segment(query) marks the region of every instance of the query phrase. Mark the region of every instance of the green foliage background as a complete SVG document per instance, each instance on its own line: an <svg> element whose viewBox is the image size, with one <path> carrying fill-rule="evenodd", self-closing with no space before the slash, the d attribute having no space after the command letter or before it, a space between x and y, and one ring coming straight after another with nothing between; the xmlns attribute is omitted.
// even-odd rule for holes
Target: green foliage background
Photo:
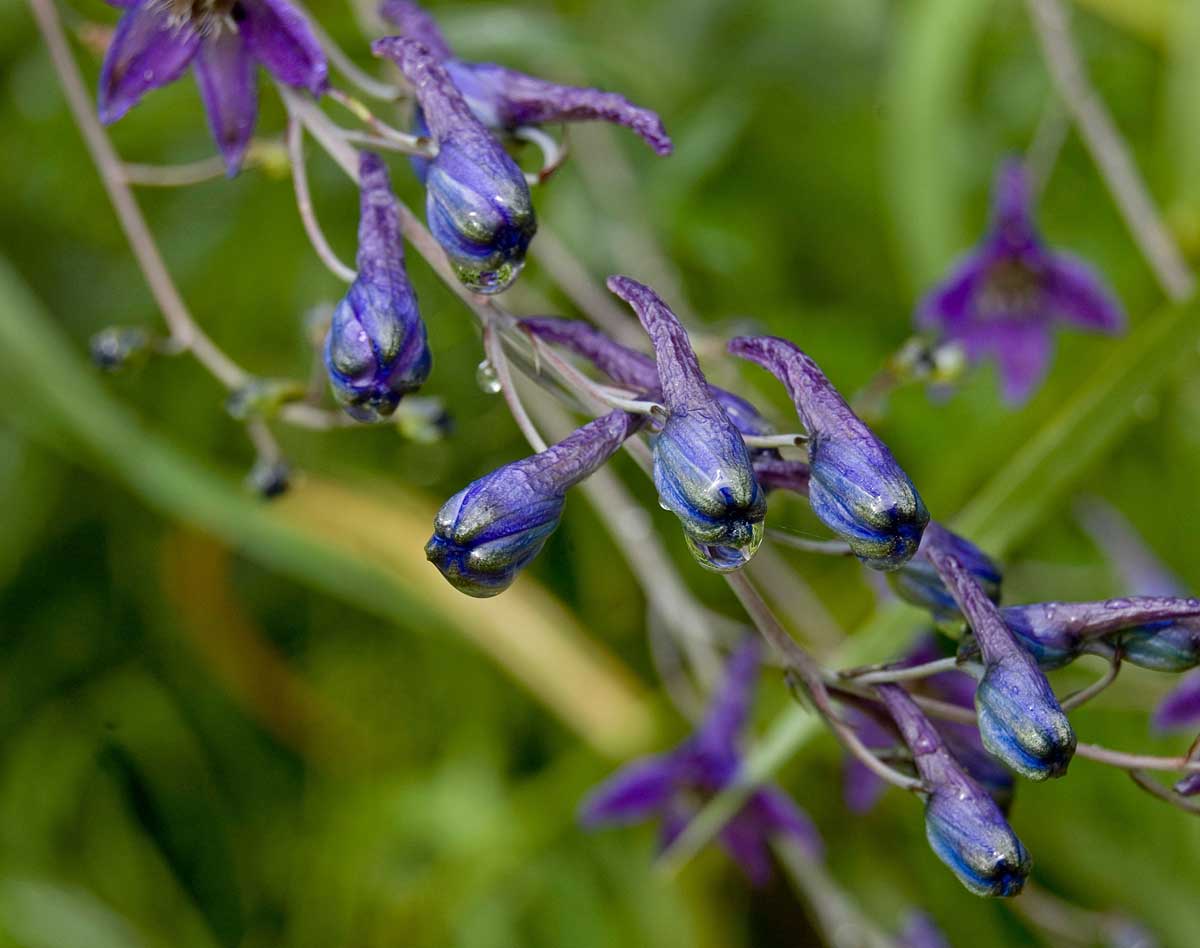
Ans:
<svg viewBox="0 0 1200 948"><path fill-rule="evenodd" d="M471 479L524 451L502 402L475 387L480 348L472 319L419 261L411 264L436 353L429 393L443 397L457 418L454 437L435 446L406 443L389 430L283 434L288 454L309 478L268 512L239 489L252 453L214 383L189 360L156 360L134 375L99 379L82 359L88 336L108 324L155 324L156 312L90 165L25 5L5 0L0 15L0 349L0 944L19 946L422 946L790 945L815 943L804 912L784 883L753 893L720 854L706 852L674 879L654 873L651 827L585 835L573 824L577 800L625 754L668 746L685 728L655 693L642 595L600 522L579 497L541 560L486 620L450 604L418 553L435 504ZM1026 147L1048 101L1045 75L1020 2L983 0L533 1L437 5L435 10L463 55L619 89L662 112L678 154L662 162L626 134L572 130L573 161L537 196L540 217L600 276L618 270L651 280L718 334L751 325L799 340L847 392L863 384L909 332L913 300L981 230L995 162ZM912 389L897 394L882 430L938 517L964 516L982 545L1009 558L1011 601L1108 595L1119 585L1071 517L1071 498L1086 492L1109 498L1190 586L1200 589L1200 384L1196 374L1197 313L1166 309L1078 139L1069 138L1041 205L1047 236L1102 265L1132 313L1129 339L1063 337L1049 384L1020 411L1000 407L989 368L943 405ZM253 170L234 180L138 195L193 312L222 346L263 376L305 374L304 312L340 290L306 245L287 178ZM1144 920L1167 945L1193 946L1200 921L1200 824L1142 795L1119 773L1079 760L1066 781L1021 788L1014 818L1045 887L1095 909L1120 909ZM1074 23L1092 72L1187 253L1200 253L1200 22L1189 0L1087 0ZM823 830L832 873L876 920L892 928L907 906L926 906L957 945L1032 944L1038 937L1002 905L969 897L925 848L917 804L893 792L873 814L853 820L840 803L838 749L824 736L786 761L780 778ZM186 161L211 152L195 88L186 80L153 95L113 131L130 160ZM841 626L867 629L871 650L896 651L915 616L892 609L880 618L854 565L789 556ZM1181 742L1150 737L1144 712L1171 682L1135 670L1075 720L1083 740L1173 753ZM314 157L311 170L323 224L345 257L352 247L356 200L337 168ZM639 477L622 467L700 599L737 616L722 582L689 566L675 526ZM537 265L536 249L513 308L570 313L570 306ZM560 637L582 665L511 652L525 633ZM363 50L350 11L325 1L315 11L345 46ZM115 19L99 1L80 0L63 10L73 28ZM787 705L774 679L759 697L762 723ZM278 131L280 112L265 86L262 130ZM803 510L783 503L774 521L808 529ZM397 162L401 194L415 206L420 196ZM99 69L94 50L76 47L91 81Z"/></svg>

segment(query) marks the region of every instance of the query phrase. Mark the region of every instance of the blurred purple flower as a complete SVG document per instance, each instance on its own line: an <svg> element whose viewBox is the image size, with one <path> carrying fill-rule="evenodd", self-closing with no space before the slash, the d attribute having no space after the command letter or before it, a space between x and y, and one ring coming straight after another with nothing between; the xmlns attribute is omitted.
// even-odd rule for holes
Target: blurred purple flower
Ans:
<svg viewBox="0 0 1200 948"><path fill-rule="evenodd" d="M1059 323L1084 330L1118 334L1126 324L1124 310L1104 280L1090 265L1071 255L1048 250L1035 227L1026 172L1020 162L1012 159L1002 166L996 179L993 201L993 218L990 231L920 303L915 316L919 327L939 332L945 340L960 342L972 363L990 355L997 359L1004 396L1009 403L1021 403L1030 395L1045 375L1053 349L1052 327Z"/></svg>
<svg viewBox="0 0 1200 948"><path fill-rule="evenodd" d="M456 58L432 17L417 4L406 0L385 0L379 9L382 17L400 29L403 35L421 42L441 61L478 119L491 129L512 131L519 127L564 122L599 120L627 127L641 137L661 156L670 155L674 147L657 113L633 104L618 94L595 89L560 85L491 63L470 63Z"/></svg>
<svg viewBox="0 0 1200 948"><path fill-rule="evenodd" d="M903 948L951 948L950 943L944 934L938 927L930 915L920 910L912 910L906 916L903 928L898 939L899 945Z"/></svg>
<svg viewBox="0 0 1200 948"><path fill-rule="evenodd" d="M123 117L146 93L176 80L191 66L194 70L212 132L231 177L239 170L256 122L258 104L254 64L261 63L279 82L320 95L328 86L326 58L305 18L285 0L110 0L125 9L104 59L99 84L99 117L107 125Z"/></svg>
<svg viewBox="0 0 1200 948"><path fill-rule="evenodd" d="M756 638L747 638L735 652L703 721L687 740L670 752L637 760L625 766L590 794L581 806L580 819L587 826L637 823L656 816L661 820L660 849L665 849L680 835L701 804L735 782L742 767L741 734L747 724L760 655ZM793 837L813 859L820 856L823 845L810 819L778 787L764 785L753 791L740 811L720 830L719 841L757 886L772 876L768 844L775 835Z"/></svg>

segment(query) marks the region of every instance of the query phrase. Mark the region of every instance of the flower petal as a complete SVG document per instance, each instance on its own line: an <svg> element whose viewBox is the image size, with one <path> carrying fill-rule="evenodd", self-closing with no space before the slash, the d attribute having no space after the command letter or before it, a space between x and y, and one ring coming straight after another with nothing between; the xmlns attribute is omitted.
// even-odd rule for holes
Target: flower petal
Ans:
<svg viewBox="0 0 1200 948"><path fill-rule="evenodd" d="M918 328L930 330L950 330L968 321L971 315L975 296L983 282L989 257L981 251L971 251L962 257L953 265L945 278L926 294L918 306L915 315L915 321Z"/></svg>
<svg viewBox="0 0 1200 948"><path fill-rule="evenodd" d="M385 0L378 9L382 18L398 28L401 35L419 41L439 60L446 60L452 56L452 52L435 20L416 3L409 0Z"/></svg>
<svg viewBox="0 0 1200 948"><path fill-rule="evenodd" d="M819 858L822 854L824 847L818 831L810 818L779 788L769 784L761 787L748 798L744 811L755 820L765 836L781 835L790 837L799 843L812 858Z"/></svg>
<svg viewBox="0 0 1200 948"><path fill-rule="evenodd" d="M214 139L223 157L230 177L238 172L254 129L257 112L257 93L252 60L243 37L231 31L224 31L205 39L195 60L195 72Z"/></svg>
<svg viewBox="0 0 1200 948"><path fill-rule="evenodd" d="M1125 328L1126 318L1122 306L1099 272L1089 264L1071 255L1062 253L1052 255L1050 267L1046 275L1048 299L1055 317L1078 328L1112 334L1121 332Z"/></svg>
<svg viewBox="0 0 1200 948"><path fill-rule="evenodd" d="M726 664L725 676L708 709L707 713L692 742L693 746L702 753L722 758L739 756L739 739L748 719L759 669L759 649L757 637L747 635Z"/></svg>
<svg viewBox="0 0 1200 948"><path fill-rule="evenodd" d="M125 115L145 93L179 78L191 62L201 38L187 26L173 27L160 11L152 11L145 6L136 6L122 16L105 56L99 82L99 117L104 124L111 124Z"/></svg>
<svg viewBox="0 0 1200 948"><path fill-rule="evenodd" d="M1193 728L1200 723L1200 670L1191 673L1173 690L1165 697L1156 710L1153 720L1154 726L1161 730L1176 730Z"/></svg>
<svg viewBox="0 0 1200 948"><path fill-rule="evenodd" d="M1045 375L1053 348L1053 340L1045 325L1035 320L1003 320L965 325L957 336L966 348L968 358L973 364L986 356L992 356L997 361L1005 400L1011 404L1018 404L1026 400Z"/></svg>
<svg viewBox="0 0 1200 948"><path fill-rule="evenodd" d="M580 806L579 819L586 826L594 826L606 823L629 823L639 821L663 809L667 804L675 790L678 776L678 765L673 755L668 754L640 759L627 765L594 790Z"/></svg>
<svg viewBox="0 0 1200 948"><path fill-rule="evenodd" d="M1027 174L1022 161L1011 159L1002 164L996 176L993 188L992 229L991 241L1010 249L1017 250L1035 247L1040 243L1032 215L1032 197Z"/></svg>
<svg viewBox="0 0 1200 948"><path fill-rule="evenodd" d="M769 882L773 874L771 858L765 835L754 820L745 818L744 811L724 825L718 836L721 845L740 866L755 886L761 886Z"/></svg>
<svg viewBox="0 0 1200 948"><path fill-rule="evenodd" d="M328 85L328 65L323 51L304 16L285 0L241 0L244 17L240 26L250 50L276 78L290 86L306 88L315 95L323 94Z"/></svg>

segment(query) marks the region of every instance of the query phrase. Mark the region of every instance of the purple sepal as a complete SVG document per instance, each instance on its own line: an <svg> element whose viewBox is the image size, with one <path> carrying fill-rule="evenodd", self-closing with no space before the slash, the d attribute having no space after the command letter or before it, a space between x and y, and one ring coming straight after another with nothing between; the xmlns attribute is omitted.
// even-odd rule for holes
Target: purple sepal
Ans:
<svg viewBox="0 0 1200 948"><path fill-rule="evenodd" d="M730 352L766 368L784 384L809 435L810 503L816 516L850 545L853 552L870 568L885 570L897 569L915 554L930 516L916 488L885 445L853 411L813 360L793 343L775 336L737 337L727 344Z"/></svg>
<svg viewBox="0 0 1200 948"><path fill-rule="evenodd" d="M99 81L99 118L106 125L121 119L148 92L178 79L191 64L202 39L189 25L173 25L160 10L139 3L133 6L121 17L104 58Z"/></svg>
<svg viewBox="0 0 1200 948"><path fill-rule="evenodd" d="M420 42L439 60L445 60L452 57L452 52L441 31L432 16L415 3L408 0L385 0L380 4L379 11L382 18L397 27L402 35Z"/></svg>
<svg viewBox="0 0 1200 948"><path fill-rule="evenodd" d="M1194 728L1200 724L1200 671L1194 671L1184 678L1182 682L1164 698L1156 710L1152 722L1156 728L1163 731L1174 731Z"/></svg>
<svg viewBox="0 0 1200 948"><path fill-rule="evenodd" d="M276 78L289 86L306 89L314 95L322 95L328 89L328 67L325 55L305 17L285 0L240 0L245 15L239 26L247 48Z"/></svg>
<svg viewBox="0 0 1200 948"><path fill-rule="evenodd" d="M1049 251L1042 242L1032 218L1032 201L1024 168L1017 160L1002 165L996 180L991 228L980 245L953 266L948 276L925 297L917 308L916 321L919 327L938 332L943 339L960 342L971 362L990 356L998 361L1005 400L1014 404L1026 400L1044 377L1053 349L1052 326L1060 323L1084 330L1114 334L1124 330L1125 316L1119 302L1097 271L1071 255Z"/></svg>
<svg viewBox="0 0 1200 948"><path fill-rule="evenodd" d="M526 177L497 140L474 115L439 59L417 40L391 36L372 43L373 54L390 58L410 83L429 132L439 149L425 169L426 211L430 231L443 248L460 281L473 291L491 294L501 292L514 282L523 267L528 246L536 231L536 220Z"/></svg>
<svg viewBox="0 0 1200 948"><path fill-rule="evenodd" d="M1030 858L995 802L961 767L946 749L937 730L900 685L886 684L877 687L876 691L912 754L914 765L923 784L926 801L926 834L932 849L970 891L981 896L1008 897L1020 893L1031 867Z"/></svg>
<svg viewBox="0 0 1200 948"><path fill-rule="evenodd" d="M677 317L652 289L625 276L612 276L607 282L608 288L635 310L654 347L662 401L669 414L654 444L654 479L661 504L679 518L688 544L698 562L709 569L726 572L742 567L755 554L762 538L767 503L754 475L751 459L741 435L711 391L699 365L687 334Z"/></svg>
<svg viewBox="0 0 1200 948"><path fill-rule="evenodd" d="M634 105L621 95L592 88L561 85L491 63L470 63L452 59L447 61L447 69L476 115L489 127L506 130L552 123L600 120L625 127L638 134L659 156L669 156L673 150L673 145L658 115L653 111Z"/></svg>
<svg viewBox="0 0 1200 948"><path fill-rule="evenodd" d="M625 824L656 815L661 819L660 850L674 843L704 801L713 797L738 779L742 764L740 739L748 718L758 668L759 650L758 641L750 637L741 644L728 663L725 675L713 696L707 713L696 731L674 750L627 764L586 798L580 809L580 819L588 828L607 823ZM753 790L740 810L725 824L717 839L756 886L771 877L770 840L783 835L796 841L810 858L820 858L823 846L811 819L780 790L769 783Z"/></svg>
<svg viewBox="0 0 1200 948"><path fill-rule="evenodd" d="M239 171L254 130L257 114L257 92L252 59L239 35L227 32L222 35L206 39L201 45L194 60L194 71L212 134L225 163L228 175L232 177Z"/></svg>
<svg viewBox="0 0 1200 948"><path fill-rule="evenodd" d="M566 438L542 452L504 466L484 476L450 498L437 513L433 535L425 546L426 556L456 589L481 599L502 593L537 555L559 524L567 490L600 468L644 422L644 417L614 411L579 428Z"/></svg>

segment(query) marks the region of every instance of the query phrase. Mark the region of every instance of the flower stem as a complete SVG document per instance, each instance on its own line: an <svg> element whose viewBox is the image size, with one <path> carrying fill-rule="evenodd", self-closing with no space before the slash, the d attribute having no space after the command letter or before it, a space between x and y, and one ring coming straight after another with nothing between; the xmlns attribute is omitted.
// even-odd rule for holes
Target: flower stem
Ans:
<svg viewBox="0 0 1200 948"><path fill-rule="evenodd" d="M306 232L315 252L327 269L337 278L347 283L353 282L357 275L355 270L341 261L329 244L317 220L309 188L304 156L303 141L304 125L293 115L288 118L287 147L291 168L297 207Z"/></svg>

